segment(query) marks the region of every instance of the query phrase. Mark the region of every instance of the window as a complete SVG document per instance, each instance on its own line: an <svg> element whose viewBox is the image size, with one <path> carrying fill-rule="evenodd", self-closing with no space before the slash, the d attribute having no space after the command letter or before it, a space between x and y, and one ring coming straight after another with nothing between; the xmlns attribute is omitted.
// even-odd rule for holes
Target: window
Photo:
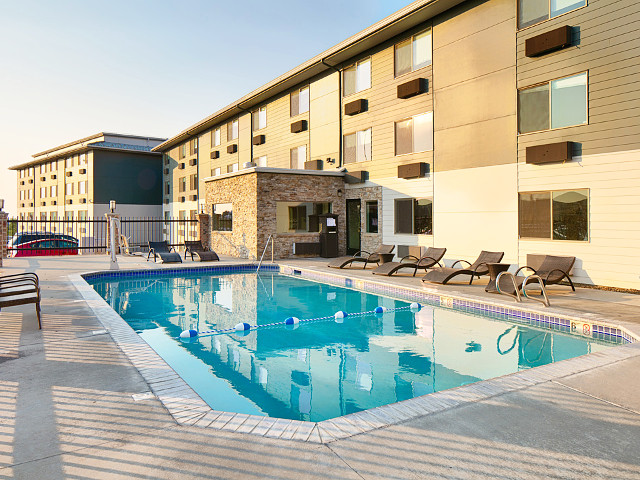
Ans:
<svg viewBox="0 0 640 480"><path fill-rule="evenodd" d="M50 187L50 196L53 197L57 197L57 185L54 185Z"/></svg>
<svg viewBox="0 0 640 480"><path fill-rule="evenodd" d="M357 132L349 135L345 135L343 145L344 152L343 153L344 163L362 162L371 160L371 127L369 129Z"/></svg>
<svg viewBox="0 0 640 480"><path fill-rule="evenodd" d="M67 157L65 161L65 168L71 168L73 165L73 157Z"/></svg>
<svg viewBox="0 0 640 480"><path fill-rule="evenodd" d="M518 90L518 123L519 133L525 133L586 124L588 116L587 95L587 72L554 80L547 83Z"/></svg>
<svg viewBox="0 0 640 480"><path fill-rule="evenodd" d="M378 201L366 201L366 233L378 233Z"/></svg>
<svg viewBox="0 0 640 480"><path fill-rule="evenodd" d="M197 138L195 139L191 139L189 142L189 153L190 155L194 155L197 154L198 148L198 142Z"/></svg>
<svg viewBox="0 0 640 480"><path fill-rule="evenodd" d="M182 144L179 148L179 159L183 159L186 155L186 144Z"/></svg>
<svg viewBox="0 0 640 480"><path fill-rule="evenodd" d="M190 190L196 190L198 186L197 174L194 174L190 175Z"/></svg>
<svg viewBox="0 0 640 480"><path fill-rule="evenodd" d="M315 232L319 231L318 215L325 213L331 213L333 205L329 202L321 202L317 203L311 202L276 202L276 229L277 233Z"/></svg>
<svg viewBox="0 0 640 480"><path fill-rule="evenodd" d="M57 161L52 161L50 165L50 171L53 172L57 171Z"/></svg>
<svg viewBox="0 0 640 480"><path fill-rule="evenodd" d="M264 155L254 159L254 161L258 167L266 167L267 165L267 157L268 156Z"/></svg>
<svg viewBox="0 0 640 480"><path fill-rule="evenodd" d="M41 164L40 167L40 174L42 174L46 173L46 164Z"/></svg>
<svg viewBox="0 0 640 480"><path fill-rule="evenodd" d="M79 155L79 165L86 165L86 156L84 153Z"/></svg>
<svg viewBox="0 0 640 480"><path fill-rule="evenodd" d="M25 192L26 191L22 190L20 192L20 200L24 200L25 198Z"/></svg>
<svg viewBox="0 0 640 480"><path fill-rule="evenodd" d="M238 138L238 121L237 119L230 122L227 125L227 141L229 141L234 140Z"/></svg>
<svg viewBox="0 0 640 480"><path fill-rule="evenodd" d="M169 182L165 182L165 194L168 195L171 193L170 188L170 184Z"/></svg>
<svg viewBox="0 0 640 480"><path fill-rule="evenodd" d="M33 196L34 192L31 188L29 191L28 189L28 199L33 199Z"/></svg>
<svg viewBox="0 0 640 480"><path fill-rule="evenodd" d="M304 169L304 164L307 160L306 145L301 145L303 146L296 147L290 150L290 169Z"/></svg>
<svg viewBox="0 0 640 480"><path fill-rule="evenodd" d="M25 172L24 168L23 170L22 168L20 171L20 178L24 178Z"/></svg>
<svg viewBox="0 0 640 480"><path fill-rule="evenodd" d="M266 106L260 108L252 112L252 127L253 131L256 131L265 128L266 126L267 117Z"/></svg>
<svg viewBox="0 0 640 480"><path fill-rule="evenodd" d="M371 87L371 57L358 62L354 65L348 67L343 70L343 96L351 95L367 89Z"/></svg>
<svg viewBox="0 0 640 480"><path fill-rule="evenodd" d="M231 202L226 204L216 204L212 205L212 219L211 217L213 231L232 231L232 206Z"/></svg>
<svg viewBox="0 0 640 480"><path fill-rule="evenodd" d="M431 31L428 30L415 35L410 38L395 45L395 76L397 77L410 72L430 65L432 61L432 48Z"/></svg>
<svg viewBox="0 0 640 480"><path fill-rule="evenodd" d="M431 199L395 199L395 210L394 221L396 234L420 234L431 235L433 232L433 212Z"/></svg>
<svg viewBox="0 0 640 480"><path fill-rule="evenodd" d="M41 187L40 190L40 198L45 198L46 196L46 187Z"/></svg>
<svg viewBox="0 0 640 480"><path fill-rule="evenodd" d="M40 220L42 221L46 221L47 214L45 213L47 212L41 212L40 215Z"/></svg>
<svg viewBox="0 0 640 480"><path fill-rule="evenodd" d="M81 194L86 194L86 190L87 182L85 181L80 181L82 182L78 182L78 193Z"/></svg>
<svg viewBox="0 0 640 480"><path fill-rule="evenodd" d="M237 163L231 164L227 165L227 173L237 172L239 168L238 162Z"/></svg>
<svg viewBox="0 0 640 480"><path fill-rule="evenodd" d="M307 209L306 205L301 205L297 206L288 206L289 218L289 231L307 231Z"/></svg>
<svg viewBox="0 0 640 480"><path fill-rule="evenodd" d="M57 221L58 217L57 212L50 212L50 220L55 221Z"/></svg>
<svg viewBox="0 0 640 480"><path fill-rule="evenodd" d="M185 192L186 190L186 177L181 177L178 179L179 191L180 192Z"/></svg>
<svg viewBox="0 0 640 480"><path fill-rule="evenodd" d="M34 174L34 167L30 167L28 170L28 176L33 176Z"/></svg>
<svg viewBox="0 0 640 480"><path fill-rule="evenodd" d="M219 176L221 173L221 169L222 168L218 167L213 170L213 175L215 176Z"/></svg>
<svg viewBox="0 0 640 480"><path fill-rule="evenodd" d="M65 194L68 195L73 195L73 193L74 187L73 189L74 184L72 183L67 183L65 186Z"/></svg>
<svg viewBox="0 0 640 480"><path fill-rule="evenodd" d="M309 87L307 86L302 88L291 93L290 98L290 116L293 117L298 115L309 111Z"/></svg>
<svg viewBox="0 0 640 480"><path fill-rule="evenodd" d="M81 210L83 211L78 211L78 220L82 221L86 221L88 217L88 212L85 210Z"/></svg>
<svg viewBox="0 0 640 480"><path fill-rule="evenodd" d="M545 192L527 192L519 193L519 232L520 238L531 238L561 240L588 241L588 213L589 193L588 189Z"/></svg>
<svg viewBox="0 0 640 480"><path fill-rule="evenodd" d="M219 146L221 142L220 132L220 128L217 128L211 131L211 142L212 146Z"/></svg>
<svg viewBox="0 0 640 480"><path fill-rule="evenodd" d="M520 29L533 25L558 16L586 5L586 0L519 0L518 5L518 25Z"/></svg>
<svg viewBox="0 0 640 480"><path fill-rule="evenodd" d="M399 155L433 150L433 112L427 112L427 113L415 116L395 123L395 155Z"/></svg>
<svg viewBox="0 0 640 480"><path fill-rule="evenodd" d="M69 221L73 220L74 216L72 211L66 211L65 214L65 220L69 220Z"/></svg>

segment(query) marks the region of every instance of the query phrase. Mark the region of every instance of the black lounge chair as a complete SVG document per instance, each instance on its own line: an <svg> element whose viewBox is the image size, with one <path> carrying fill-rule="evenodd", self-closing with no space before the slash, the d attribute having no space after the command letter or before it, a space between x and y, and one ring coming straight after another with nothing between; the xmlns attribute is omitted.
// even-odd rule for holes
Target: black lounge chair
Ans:
<svg viewBox="0 0 640 480"><path fill-rule="evenodd" d="M147 262L152 254L153 256L154 263L159 256L163 263L182 263L182 259L179 253L173 251L173 247L170 247L166 241L156 242L149 241L149 253L147 257Z"/></svg>
<svg viewBox="0 0 640 480"><path fill-rule="evenodd" d="M378 266L372 273L378 275L383 275L390 276L402 269L407 268L412 268L414 277L419 269L427 270L435 265L441 266L439 262L446 252L446 248L440 248L430 247L419 258L414 255L408 255L404 257L398 262L388 262Z"/></svg>
<svg viewBox="0 0 640 480"><path fill-rule="evenodd" d="M471 275L470 284L472 283L474 276L479 277L488 274L487 263L499 263L504 256L504 252L496 252L482 251L476 260L466 268L454 268L460 262L470 263L464 260L458 260L450 267L437 268L430 271L422 278L422 282L445 284L454 277L460 275Z"/></svg>
<svg viewBox="0 0 640 480"><path fill-rule="evenodd" d="M17 306L34 303L35 305L39 327L41 330L41 312L40 303L41 297L40 293L39 278L35 273L24 273L4 276L0 276L0 309L7 307Z"/></svg>
<svg viewBox="0 0 640 480"><path fill-rule="evenodd" d="M188 253L191 256L191 260L194 261L194 254L201 262L206 261L219 261L219 258L216 252L207 249L203 246L201 241L184 241L185 251L185 259L186 261Z"/></svg>
<svg viewBox="0 0 640 480"><path fill-rule="evenodd" d="M379 254L391 254L395 248L395 245L386 245L382 244L375 252L371 253L362 250L357 252L352 256L345 256L336 258L329 263L327 267L338 268L344 268L347 266L351 266L352 263L363 263L363 268L364 270L369 263L379 264L380 260Z"/></svg>
<svg viewBox="0 0 640 480"><path fill-rule="evenodd" d="M527 269L533 271L533 275L537 275L541 279L544 286L555 284L560 284L561 281L566 278L573 291L575 292L575 288L573 283L569 276L569 274L577 258L569 256L558 256L546 255L537 270L529 266L525 266L521 267L515 272L514 276L518 289L521 289L526 277L517 276L522 270ZM513 286L510 281L506 286L503 284L508 283L503 280L500 283L501 290L514 294Z"/></svg>

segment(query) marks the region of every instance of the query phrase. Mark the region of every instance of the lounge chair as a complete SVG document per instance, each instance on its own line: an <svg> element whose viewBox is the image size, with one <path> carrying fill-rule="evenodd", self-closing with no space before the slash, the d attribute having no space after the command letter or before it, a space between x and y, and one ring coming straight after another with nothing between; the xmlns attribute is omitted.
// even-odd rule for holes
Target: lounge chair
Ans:
<svg viewBox="0 0 640 480"><path fill-rule="evenodd" d="M39 327L41 330L41 312L40 303L41 297L40 293L39 278L35 273L24 273L4 276L0 276L0 309L7 307L17 306L34 303L38 320Z"/></svg>
<svg viewBox="0 0 640 480"><path fill-rule="evenodd" d="M461 275L471 275L469 284L472 283L474 276L479 277L488 274L487 263L499 263L504 256L504 252L497 252L481 251L479 257L471 264L465 268L456 268L455 266L460 262L470 263L464 260L458 260L450 267L437 268L430 271L422 278L422 282L445 284L454 277Z"/></svg>
<svg viewBox="0 0 640 480"><path fill-rule="evenodd" d="M446 252L446 248L440 248L430 247L419 258L414 255L408 255L404 257L398 262L388 262L378 266L372 273L378 275L383 275L390 276L402 269L407 268L413 268L413 275L414 277L419 269L427 270L437 264L438 266L442 267L439 262Z"/></svg>
<svg viewBox="0 0 640 480"><path fill-rule="evenodd" d="M189 253L193 262L194 259L194 255L201 261L219 261L219 258L216 252L207 249L203 246L201 241L184 241L185 251L185 261Z"/></svg>
<svg viewBox="0 0 640 480"><path fill-rule="evenodd" d="M147 257L147 262L152 254L155 263L157 257L161 257L162 263L181 263L182 259L179 253L173 251L173 247L170 247L166 241L156 242L149 241L149 253Z"/></svg>
<svg viewBox="0 0 640 480"><path fill-rule="evenodd" d="M559 284L565 277L574 292L576 290L569 274L575 262L576 257L568 256L558 256L546 255L537 270L529 266L524 266L519 268L514 275L517 287L521 289L526 276L517 276L522 270L527 269L531 270L533 274L540 277L544 286L555 284ZM501 290L511 293L515 293L512 284L503 280L500 283Z"/></svg>
<svg viewBox="0 0 640 480"><path fill-rule="evenodd" d="M379 254L391 254L395 248L395 245L386 245L382 244L375 252L371 253L362 250L357 252L352 256L345 256L336 258L329 263L327 267L338 268L344 268L354 263L363 263L363 268L364 270L369 263L379 264L380 260Z"/></svg>

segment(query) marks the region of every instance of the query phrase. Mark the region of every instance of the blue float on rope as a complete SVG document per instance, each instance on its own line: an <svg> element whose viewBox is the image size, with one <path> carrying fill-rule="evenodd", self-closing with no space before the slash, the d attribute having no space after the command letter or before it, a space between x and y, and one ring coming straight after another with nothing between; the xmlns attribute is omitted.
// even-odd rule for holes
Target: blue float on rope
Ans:
<svg viewBox="0 0 640 480"><path fill-rule="evenodd" d="M193 329L188 329L190 330L186 330L180 333L180 338L190 338L197 337L198 335L198 331Z"/></svg>
<svg viewBox="0 0 640 480"><path fill-rule="evenodd" d="M335 313L334 318L337 319L343 319L348 316L348 313L344 311L339 311Z"/></svg>
<svg viewBox="0 0 640 480"><path fill-rule="evenodd" d="M419 311L421 308L422 307L420 303L415 302L410 304L410 310L413 311Z"/></svg>
<svg viewBox="0 0 640 480"><path fill-rule="evenodd" d="M243 331L250 330L251 327L248 323L242 322L235 325L234 328L237 331Z"/></svg>
<svg viewBox="0 0 640 480"><path fill-rule="evenodd" d="M285 325L296 325L299 323L299 319L296 317L287 317L289 318L285 319Z"/></svg>
<svg viewBox="0 0 640 480"><path fill-rule="evenodd" d="M379 314L387 312L387 308L383 306L379 306L375 308L374 311L377 314Z"/></svg>

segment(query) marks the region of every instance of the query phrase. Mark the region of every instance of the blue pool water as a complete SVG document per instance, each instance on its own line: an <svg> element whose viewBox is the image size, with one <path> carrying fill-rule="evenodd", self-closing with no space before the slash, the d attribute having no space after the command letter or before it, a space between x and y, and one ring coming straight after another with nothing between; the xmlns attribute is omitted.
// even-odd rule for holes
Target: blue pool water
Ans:
<svg viewBox="0 0 640 480"><path fill-rule="evenodd" d="M426 307L415 313L405 309L379 315L349 316L340 324L332 320L300 324L296 329L280 326L257 328L244 337L234 333L202 337L191 343L183 343L177 337L185 329L205 330L230 328L240 322L260 325L282 321L291 315L302 319L333 315L336 311L359 312L370 311L380 305L389 308L407 307L408 302L273 273L244 273L230 274L193 273L149 277L88 279L95 289L213 409L291 419L319 421L503 375L604 349L608 344L555 331L539 329L446 309Z"/></svg>

